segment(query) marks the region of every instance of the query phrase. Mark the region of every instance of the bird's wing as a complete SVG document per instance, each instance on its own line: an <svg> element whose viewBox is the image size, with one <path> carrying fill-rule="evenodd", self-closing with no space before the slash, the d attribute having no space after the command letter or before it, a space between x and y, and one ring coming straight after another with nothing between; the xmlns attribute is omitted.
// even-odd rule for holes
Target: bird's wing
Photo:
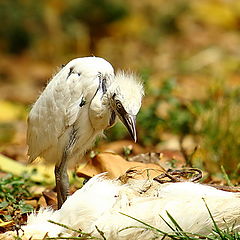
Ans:
<svg viewBox="0 0 240 240"><path fill-rule="evenodd" d="M35 160L39 156L43 156L46 158L44 152L51 150L59 151L59 153L63 151L63 149L59 149L59 139L75 122L84 104L88 104L96 92L99 84L97 76L93 76L89 79L85 79L82 75L77 81L73 78L59 78L58 80L54 79L50 82L33 107L29 115L28 121L27 142L29 147L28 152L30 162ZM51 159L46 159L47 161L51 161ZM87 88L86 85L90 85Z"/></svg>
<svg viewBox="0 0 240 240"><path fill-rule="evenodd" d="M80 110L86 103L86 101L83 96L83 94L81 94L81 95L75 102L71 103L68 109L66 109L66 113L64 123L65 121L65 127L67 127L73 125L76 120Z"/></svg>

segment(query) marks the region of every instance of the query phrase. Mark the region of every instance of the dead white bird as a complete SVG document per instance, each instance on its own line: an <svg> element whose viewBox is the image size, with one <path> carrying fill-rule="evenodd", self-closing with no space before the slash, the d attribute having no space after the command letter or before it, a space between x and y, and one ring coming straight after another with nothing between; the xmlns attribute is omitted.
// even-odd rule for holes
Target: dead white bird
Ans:
<svg viewBox="0 0 240 240"><path fill-rule="evenodd" d="M28 119L27 143L29 147L28 153L30 162L34 161L38 157L45 159L47 163L51 163L55 164L55 169L56 187L58 199L58 206L61 207L68 195L69 184L67 172L67 166L77 160L82 158L86 151L90 149L94 142L97 136L102 134L105 129L114 124L117 115L127 128L132 137L136 142L136 133L135 124L136 116L140 108L143 92L143 88L141 84L134 75L121 72L114 75L114 70L110 63L101 58L95 57L86 57L72 60L65 66L54 76L33 106Z"/></svg>
<svg viewBox="0 0 240 240"><path fill-rule="evenodd" d="M107 180L102 173L90 180L80 189L67 199L60 210L54 211L50 209L43 209L37 214L30 214L27 225L22 227L25 238L42 239L47 232L49 237L58 237L56 236L68 237L77 236L78 234L65 228L49 222L49 220L66 225L77 230L80 229L84 232L100 238L99 230L103 233L106 239L111 240L126 240L133 239L135 240L162 239L163 232L171 234L176 227L169 217L167 213L171 215L182 229L186 232L196 234L207 235L211 233L213 228L213 222L206 206L207 205L216 223L220 229L232 228L236 230L240 230L240 193L236 193L219 190L209 186L191 182L168 183L160 184L152 180L131 180L124 184L119 180ZM162 234L148 228L137 219L160 230Z"/></svg>

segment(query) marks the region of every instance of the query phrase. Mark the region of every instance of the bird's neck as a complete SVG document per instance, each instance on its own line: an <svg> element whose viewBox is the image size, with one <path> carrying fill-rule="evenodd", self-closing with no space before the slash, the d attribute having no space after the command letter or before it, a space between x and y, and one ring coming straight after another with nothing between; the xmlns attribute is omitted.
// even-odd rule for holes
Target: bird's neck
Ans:
<svg viewBox="0 0 240 240"><path fill-rule="evenodd" d="M101 91L98 91L92 100L89 107L89 118L91 122L92 126L95 130L103 130L109 127L110 123L111 115L112 115L112 111L109 103L108 98L106 94L103 95Z"/></svg>

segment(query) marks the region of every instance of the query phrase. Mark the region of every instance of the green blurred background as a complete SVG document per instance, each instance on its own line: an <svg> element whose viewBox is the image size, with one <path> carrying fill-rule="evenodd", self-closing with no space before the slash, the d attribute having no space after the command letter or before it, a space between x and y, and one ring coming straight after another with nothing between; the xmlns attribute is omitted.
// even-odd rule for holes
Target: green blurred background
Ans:
<svg viewBox="0 0 240 240"><path fill-rule="evenodd" d="M50 0L46 1L26 0L1 0L0 5L0 16L1 22L0 37L0 148L2 153L20 161L26 158L25 136L27 111L58 67L74 58L91 55L100 56L111 62L114 67L137 72L145 82L146 94L137 124L139 143L149 150L160 151L164 149L177 150L183 149L190 156L197 145L198 148L193 157L193 164L212 173L219 173L221 164L233 179L239 177L240 134L240 0L127 0L74 0L64 1ZM127 133L119 123L111 130L106 133L109 141L128 137Z"/></svg>

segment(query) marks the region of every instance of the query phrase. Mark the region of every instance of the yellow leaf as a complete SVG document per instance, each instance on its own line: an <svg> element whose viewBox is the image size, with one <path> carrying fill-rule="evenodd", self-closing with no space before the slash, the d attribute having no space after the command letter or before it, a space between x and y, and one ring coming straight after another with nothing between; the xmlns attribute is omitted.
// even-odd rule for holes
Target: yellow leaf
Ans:
<svg viewBox="0 0 240 240"><path fill-rule="evenodd" d="M50 165L46 165L42 163L35 163L27 165L25 165L7 157L1 154L0 155L0 170L4 172L11 173L18 176L23 174L24 173L29 173L30 177L32 181L44 183L53 185L55 181L54 174L54 166ZM69 176L71 182L73 178L71 173ZM34 174L30 174L33 173L34 171Z"/></svg>
<svg viewBox="0 0 240 240"><path fill-rule="evenodd" d="M54 183L54 176L53 167L46 166L42 164L30 165L25 165L7 157L1 154L0 155L0 167L1 171L11 173L18 176L25 172L28 173L32 173L35 169L36 171L36 173L30 175L31 180L38 182Z"/></svg>
<svg viewBox="0 0 240 240"><path fill-rule="evenodd" d="M27 112L24 107L23 105L15 104L8 101L0 100L0 122L9 122L14 120L21 119L25 118L27 114Z"/></svg>
<svg viewBox="0 0 240 240"><path fill-rule="evenodd" d="M13 222L13 220L6 222L0 222L0 227L7 227L7 226L12 224Z"/></svg>

